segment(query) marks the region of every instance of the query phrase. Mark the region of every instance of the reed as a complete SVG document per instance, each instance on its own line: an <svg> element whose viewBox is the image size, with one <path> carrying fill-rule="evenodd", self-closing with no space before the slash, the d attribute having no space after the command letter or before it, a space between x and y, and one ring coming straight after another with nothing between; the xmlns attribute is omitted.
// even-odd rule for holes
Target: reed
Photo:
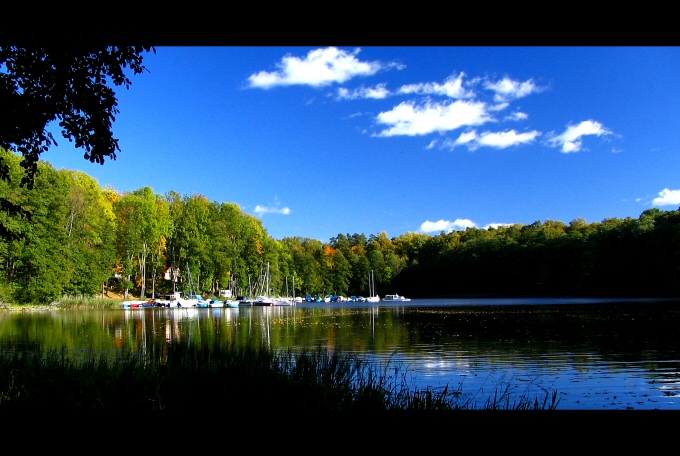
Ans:
<svg viewBox="0 0 680 456"><path fill-rule="evenodd" d="M0 411L40 412L45 411L159 411L193 413L220 410L251 412L292 410L310 412L450 411L475 409L460 391L410 389L406 373L398 366L373 366L364 359L341 351L313 350L275 352L263 347L196 347L185 344L158 345L139 352L122 352L114 360L90 352L75 358L64 349L47 351L37 344L21 346L10 341L0 341L0 378L4 379L0 389ZM506 388L486 403L485 410L555 410L558 402L556 393L547 393L545 398L513 397Z"/></svg>
<svg viewBox="0 0 680 456"><path fill-rule="evenodd" d="M107 298L94 297L81 295L65 295L51 302L41 302L19 303L13 302L11 299L5 300L2 288L0 286L0 310L22 311L45 310L89 309L106 309L119 308L122 300L118 300Z"/></svg>
<svg viewBox="0 0 680 456"><path fill-rule="evenodd" d="M93 308L111 308L120 307L121 301L115 300L108 298L87 296L83 295L64 295L58 300L51 303L51 307L56 307L60 309L70 309Z"/></svg>

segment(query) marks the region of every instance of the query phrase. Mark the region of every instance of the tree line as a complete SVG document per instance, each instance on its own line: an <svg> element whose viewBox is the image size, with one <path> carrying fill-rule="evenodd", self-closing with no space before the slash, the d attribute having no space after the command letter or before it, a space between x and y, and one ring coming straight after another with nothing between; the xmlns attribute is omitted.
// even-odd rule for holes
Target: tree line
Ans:
<svg viewBox="0 0 680 456"><path fill-rule="evenodd" d="M101 296L114 286L136 297L155 297L194 286L198 292L216 296L221 289L231 289L233 294L248 295L261 278L263 269L268 267L270 292L276 295L368 295L370 276L373 272L379 295L396 292L415 298L450 297L468 295L585 295L676 296L680 290L680 212L648 209L636 219L609 219L591 224L580 218L567 224L550 220L485 229L475 228L433 235L411 232L390 239L385 231L377 234L339 234L327 242L305 237L272 238L258 218L243 212L237 204L211 201L203 195L156 194L150 186L123 193L100 187L95 179L79 171L57 170L47 162L39 162L33 189L20 184L24 172L19 155L0 148L1 161L7 166L10 179L0 181L0 197L32 214L0 212L0 223L19 235L0 238L0 299L17 303L50 302L65 296Z"/></svg>

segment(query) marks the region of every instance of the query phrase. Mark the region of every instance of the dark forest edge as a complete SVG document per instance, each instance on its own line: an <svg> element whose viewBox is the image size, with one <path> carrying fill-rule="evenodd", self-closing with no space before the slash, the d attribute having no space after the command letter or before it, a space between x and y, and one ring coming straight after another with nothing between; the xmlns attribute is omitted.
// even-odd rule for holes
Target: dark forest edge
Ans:
<svg viewBox="0 0 680 456"><path fill-rule="evenodd" d="M40 162L32 190L20 186L23 171L19 156L0 149L12 180L0 182L0 197L31 213L30 219L19 214L0 212L2 224L21 236L0 238L0 303L7 305L48 305L67 301L111 299L118 290L126 300L129 296L150 298L177 291L188 291L189 284L204 295L217 296L222 289L231 290L233 295L248 295L268 267L272 295L284 296L326 295L365 296L369 291L369 276L374 273L378 295L397 293L414 298L434 298L512 296L672 297L680 295L680 212L648 208L637 218L612 218L590 224L579 218L567 223L551 220L481 229L473 228L434 235L411 232L390 239L385 231L377 234L339 234L327 242L303 237L271 238L260 219L243 212L237 204L213 202L201 194L181 195L173 191L158 196L149 186L123 193L99 186L98 182L83 172L56 169L48 162ZM176 273L177 283L170 280Z"/></svg>

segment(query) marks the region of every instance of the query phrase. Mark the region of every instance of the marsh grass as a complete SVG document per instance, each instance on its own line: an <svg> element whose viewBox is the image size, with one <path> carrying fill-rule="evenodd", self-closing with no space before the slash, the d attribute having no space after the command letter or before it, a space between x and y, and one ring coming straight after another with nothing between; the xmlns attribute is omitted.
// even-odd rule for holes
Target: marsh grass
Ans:
<svg viewBox="0 0 680 456"><path fill-rule="evenodd" d="M406 374L394 366L374 367L362 358L346 353L319 349L315 350L275 352L265 348L218 347L198 348L184 344L157 346L143 352L126 352L111 360L91 352L75 360L65 350L46 350L35 344L26 347L3 340L0 344L0 411L40 412L45 411L124 411L213 412L217 410L252 412L292 410L310 412L448 411L474 409L470 401L462 400L462 391L409 389ZM556 393L543 398L513 397L506 388L490 398L484 410L554 410L558 402Z"/></svg>
<svg viewBox="0 0 680 456"><path fill-rule="evenodd" d="M8 293L0 285L0 310L26 311L39 310L55 310L78 309L104 309L119 308L122 301L117 299L87 296L81 295L65 295L51 302L41 302L19 303L14 302L11 298L6 298Z"/></svg>
<svg viewBox="0 0 680 456"><path fill-rule="evenodd" d="M58 300L51 303L51 307L57 307L61 309L76 309L93 308L98 309L119 307L121 302L117 300L108 298L72 295L64 295Z"/></svg>

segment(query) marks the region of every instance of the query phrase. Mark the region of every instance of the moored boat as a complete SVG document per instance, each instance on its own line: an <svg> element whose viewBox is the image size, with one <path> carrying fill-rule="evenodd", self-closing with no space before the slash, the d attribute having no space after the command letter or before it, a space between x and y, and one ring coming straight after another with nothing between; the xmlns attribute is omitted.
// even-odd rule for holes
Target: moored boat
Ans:
<svg viewBox="0 0 680 456"><path fill-rule="evenodd" d="M245 296L237 296L236 301L238 301L238 306L252 306L253 304L253 299L250 298Z"/></svg>
<svg viewBox="0 0 680 456"><path fill-rule="evenodd" d="M404 302L411 301L411 299L405 297L398 294L387 294L383 297L382 301L395 302Z"/></svg>
<svg viewBox="0 0 680 456"><path fill-rule="evenodd" d="M182 296L180 292L175 292L173 296L170 301L170 307L197 307L200 300L192 295L186 296Z"/></svg>
<svg viewBox="0 0 680 456"><path fill-rule="evenodd" d="M258 296L256 296L252 302L253 307L254 306L269 306L273 305L274 301L274 299L270 297L262 295Z"/></svg>
<svg viewBox="0 0 680 456"><path fill-rule="evenodd" d="M224 301L223 306L226 307L238 307L241 305L239 299L228 299Z"/></svg>
<svg viewBox="0 0 680 456"><path fill-rule="evenodd" d="M375 277L374 272L372 269L369 275L369 295L370 296L366 297L366 302L379 302L380 300L380 296L376 294L375 283Z"/></svg>
<svg viewBox="0 0 680 456"><path fill-rule="evenodd" d="M129 300L121 302L121 307L125 309L131 309L144 308L157 307L156 303L151 300Z"/></svg>
<svg viewBox="0 0 680 456"><path fill-rule="evenodd" d="M274 306L291 306L295 304L295 302L294 298L286 297L281 297L277 298L273 298L272 301L271 305Z"/></svg>

